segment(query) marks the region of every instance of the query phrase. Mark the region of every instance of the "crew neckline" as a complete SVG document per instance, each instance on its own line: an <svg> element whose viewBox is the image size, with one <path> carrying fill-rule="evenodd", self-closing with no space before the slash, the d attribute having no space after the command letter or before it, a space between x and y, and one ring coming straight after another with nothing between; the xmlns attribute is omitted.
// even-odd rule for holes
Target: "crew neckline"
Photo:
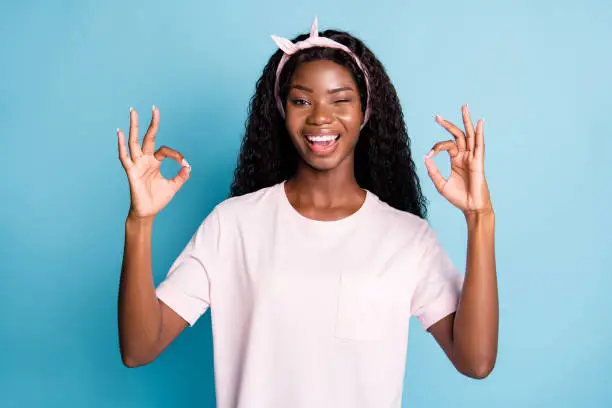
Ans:
<svg viewBox="0 0 612 408"><path fill-rule="evenodd" d="M286 179L277 185L277 189L280 199L282 205L291 216L299 222L320 228L334 229L341 228L352 225L360 219L367 210L372 200L372 193L366 189L362 189L366 192L366 196L360 207L355 212L337 220L318 220L309 218L300 213L290 202L287 196L285 188Z"/></svg>

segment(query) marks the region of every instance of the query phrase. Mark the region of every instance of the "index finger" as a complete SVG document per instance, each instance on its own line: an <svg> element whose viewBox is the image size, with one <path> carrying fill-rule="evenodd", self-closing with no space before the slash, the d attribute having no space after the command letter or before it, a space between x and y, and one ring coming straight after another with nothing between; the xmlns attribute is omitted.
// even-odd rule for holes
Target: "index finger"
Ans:
<svg viewBox="0 0 612 408"><path fill-rule="evenodd" d="M460 152L466 150L466 144L465 137L464 133L460 129L450 122L444 119L440 115L436 115L436 122L443 127L450 133L453 135L456 141L457 147Z"/></svg>

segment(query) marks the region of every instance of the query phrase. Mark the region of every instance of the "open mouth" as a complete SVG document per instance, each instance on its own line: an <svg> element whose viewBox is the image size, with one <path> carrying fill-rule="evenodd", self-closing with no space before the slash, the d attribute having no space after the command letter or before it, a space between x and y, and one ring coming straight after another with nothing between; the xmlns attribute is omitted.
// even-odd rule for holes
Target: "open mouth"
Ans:
<svg viewBox="0 0 612 408"><path fill-rule="evenodd" d="M328 134L322 135L311 134L307 135L304 135L309 147L315 152L322 153L329 152L336 146L340 136L339 134Z"/></svg>

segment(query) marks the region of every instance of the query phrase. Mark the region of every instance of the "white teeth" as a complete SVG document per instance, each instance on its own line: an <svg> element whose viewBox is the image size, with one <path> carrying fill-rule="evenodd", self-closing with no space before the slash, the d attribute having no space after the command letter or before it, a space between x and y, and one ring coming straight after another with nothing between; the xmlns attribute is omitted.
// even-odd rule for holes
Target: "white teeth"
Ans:
<svg viewBox="0 0 612 408"><path fill-rule="evenodd" d="M328 135L324 136L307 136L307 139L312 142L327 142L336 140L336 138L340 135Z"/></svg>

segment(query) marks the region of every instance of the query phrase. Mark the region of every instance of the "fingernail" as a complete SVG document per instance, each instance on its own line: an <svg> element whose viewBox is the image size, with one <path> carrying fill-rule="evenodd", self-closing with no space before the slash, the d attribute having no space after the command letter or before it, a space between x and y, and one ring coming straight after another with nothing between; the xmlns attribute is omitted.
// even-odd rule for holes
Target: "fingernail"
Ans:
<svg viewBox="0 0 612 408"><path fill-rule="evenodd" d="M436 114L436 119L441 121L442 119L442 117L440 115Z"/></svg>
<svg viewBox="0 0 612 408"><path fill-rule="evenodd" d="M155 105L153 105L152 108L153 112L156 108Z"/></svg>
<svg viewBox="0 0 612 408"><path fill-rule="evenodd" d="M427 159L431 158L433 156L434 152L432 149L425 157Z"/></svg>
<svg viewBox="0 0 612 408"><path fill-rule="evenodd" d="M129 111L130 110L131 113L133 111L133 107L130 107Z"/></svg>
<svg viewBox="0 0 612 408"><path fill-rule="evenodd" d="M116 131L118 135L120 131L118 127L116 130Z"/></svg>
<svg viewBox="0 0 612 408"><path fill-rule="evenodd" d="M190 168L191 167L189 163L188 163L186 159L184 159L182 160L182 164L185 168L186 167Z"/></svg>

